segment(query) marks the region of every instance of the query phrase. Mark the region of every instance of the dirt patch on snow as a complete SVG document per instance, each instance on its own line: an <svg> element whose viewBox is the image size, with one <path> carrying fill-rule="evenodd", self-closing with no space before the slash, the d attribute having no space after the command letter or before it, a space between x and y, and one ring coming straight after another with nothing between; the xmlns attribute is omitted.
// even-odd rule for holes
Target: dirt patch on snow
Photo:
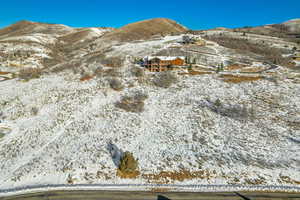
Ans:
<svg viewBox="0 0 300 200"><path fill-rule="evenodd" d="M227 74L223 74L219 76L224 82L231 83L236 83L247 82L251 82L261 80L265 77L261 76L247 76L235 75Z"/></svg>
<svg viewBox="0 0 300 200"><path fill-rule="evenodd" d="M236 64L231 64L233 65L226 66L225 69L226 70L230 71L235 70L239 70L245 67L246 67L246 65Z"/></svg>
<svg viewBox="0 0 300 200"><path fill-rule="evenodd" d="M149 183L166 184L171 183L175 181L179 181L181 182L185 180L196 179L209 179L215 177L215 173L207 170L194 171L194 172L186 170L181 170L179 171L161 171L160 173L154 174L142 174L142 177L147 180L148 180Z"/></svg>
<svg viewBox="0 0 300 200"><path fill-rule="evenodd" d="M177 74L182 75L202 75L207 74L211 74L214 72L208 71L200 71L190 70L189 72L179 73Z"/></svg>
<svg viewBox="0 0 300 200"><path fill-rule="evenodd" d="M82 77L81 76L80 81L87 81L92 79L93 78L95 77L92 75L86 75Z"/></svg>
<svg viewBox="0 0 300 200"><path fill-rule="evenodd" d="M280 182L291 184L296 185L300 185L300 180L295 180L291 178L288 176L282 176L281 174L279 181Z"/></svg>
<svg viewBox="0 0 300 200"><path fill-rule="evenodd" d="M136 170L136 171L129 173L122 172L122 171L118 169L117 172L117 174L116 175L121 178L128 179L133 179L137 178L140 174L140 172Z"/></svg>
<svg viewBox="0 0 300 200"><path fill-rule="evenodd" d="M240 70L240 72L249 73L257 73L263 71L261 70L265 70L263 68L259 67L252 67L250 68L244 68Z"/></svg>

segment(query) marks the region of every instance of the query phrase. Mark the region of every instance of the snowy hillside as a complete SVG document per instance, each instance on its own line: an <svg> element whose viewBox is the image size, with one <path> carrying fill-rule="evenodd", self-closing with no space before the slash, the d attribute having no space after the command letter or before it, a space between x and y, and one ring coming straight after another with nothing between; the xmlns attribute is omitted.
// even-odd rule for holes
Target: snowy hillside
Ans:
<svg viewBox="0 0 300 200"><path fill-rule="evenodd" d="M215 76L203 75L205 76L181 77L177 84L168 89L162 89L146 85L140 85L132 79L134 87L118 92L105 88L98 79L87 82L81 82L74 80L64 80L62 76L52 75L25 83L14 80L1 83L1 110L3 114L0 127L11 130L0 142L2 189L19 185L49 183L66 183L69 174L78 183L112 183L128 181L116 177L116 168L107 149L107 144L111 141L121 149L133 152L139 160L139 166L142 176L129 182L135 183L160 181L173 182L174 180L162 177L163 180L153 180L146 178L148 174L158 174L162 171L179 172L184 169L191 172L203 172L203 176L190 180L194 183L236 183L249 184L257 182L261 184L295 184L299 178L299 125L299 85L289 80L282 80L276 84L266 80L238 85L226 84ZM125 94L131 94L137 90L149 96L145 103L145 111L139 114L126 112L115 107L115 103ZM226 113L219 113L214 110L214 103L217 99L221 101ZM238 109L252 110L247 115Z"/></svg>
<svg viewBox="0 0 300 200"><path fill-rule="evenodd" d="M116 30L97 28L71 29L63 34L32 33L23 35L4 37L0 40L0 189L7 189L21 186L51 184L112 184L129 183L190 184L261 185L300 186L300 86L300 63L296 56L299 49L299 44L281 38L223 30L211 30L196 34L180 32L143 39L130 41L107 40L106 34L111 34ZM190 64L169 72L151 72L139 65L137 61L146 56L185 56ZM118 156L111 151L112 145L119 154L129 150L138 161L138 173L134 176L125 178L118 171ZM233 41L246 43L244 50L229 46L224 39L229 38ZM197 42L190 44L183 44L182 39L185 35L192 38ZM271 57L252 45L264 47L267 52L275 53ZM23 69L35 68L29 72Z"/></svg>

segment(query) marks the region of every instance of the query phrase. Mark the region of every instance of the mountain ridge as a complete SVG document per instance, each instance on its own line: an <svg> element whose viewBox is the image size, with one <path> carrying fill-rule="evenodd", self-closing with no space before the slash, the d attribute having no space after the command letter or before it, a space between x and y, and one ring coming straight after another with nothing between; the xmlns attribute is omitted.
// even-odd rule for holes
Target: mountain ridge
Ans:
<svg viewBox="0 0 300 200"><path fill-rule="evenodd" d="M183 25L180 24L174 20L167 18L150 18L152 19L147 19L127 24L119 28L109 27L73 27L61 24L52 23L38 22L31 21L27 20L22 20L15 23L7 26L0 29L0 36L4 34L5 33L13 32L13 30L16 30L24 28L24 26L28 26L31 28L35 26L47 26L52 27L50 26L64 27L66 28L82 30L92 28L110 29L119 32L133 31L130 29L136 29L135 25L136 26L142 25L141 26L157 24L170 24L174 26L174 31L184 32L185 31L194 31L191 29L189 29ZM256 27L266 27L280 24L289 26L290 25L296 25L300 24L300 18L294 18L296 19L291 19L278 24L268 24L260 26L253 26ZM237 29L241 29L242 27L235 28L219 27L214 27L216 28L211 28L208 30L221 29L232 30ZM171 32L167 32L165 33L169 33Z"/></svg>

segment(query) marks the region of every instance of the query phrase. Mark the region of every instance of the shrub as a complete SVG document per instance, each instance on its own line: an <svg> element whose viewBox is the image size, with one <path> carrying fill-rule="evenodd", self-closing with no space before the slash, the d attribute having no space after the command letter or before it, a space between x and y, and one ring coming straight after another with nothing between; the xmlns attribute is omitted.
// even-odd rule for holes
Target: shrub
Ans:
<svg viewBox="0 0 300 200"><path fill-rule="evenodd" d="M104 72L103 67L100 66L96 68L94 72L94 73L97 77L101 77L103 74L103 70Z"/></svg>
<svg viewBox="0 0 300 200"><path fill-rule="evenodd" d="M134 158L133 154L127 151L127 153L126 151L120 161L119 170L123 173L128 174L136 172L138 167L138 161Z"/></svg>
<svg viewBox="0 0 300 200"><path fill-rule="evenodd" d="M120 77L121 75L120 70L119 72L118 68L113 68L105 69L101 67L98 68L94 71L96 72L94 72L97 77Z"/></svg>
<svg viewBox="0 0 300 200"><path fill-rule="evenodd" d="M1 110L0 113L0 123L3 118L4 120L4 114ZM3 106L5 106L7 103L6 102L2 103L1 101L0 105Z"/></svg>
<svg viewBox="0 0 300 200"><path fill-rule="evenodd" d="M52 67L50 69L50 71L56 73L61 72L67 70L73 70L71 71L75 74L80 73L81 70L84 65L83 61L66 62L61 64L59 64L58 63L61 63L63 61L58 61L52 60L53 62L57 62L57 63L53 63L49 64L50 63L45 64L44 62L44 66L48 67Z"/></svg>
<svg viewBox="0 0 300 200"><path fill-rule="evenodd" d="M23 68L25 69L21 69L19 72L18 76L19 78L24 80L28 80L36 78L39 78L42 72L42 70L38 68Z"/></svg>
<svg viewBox="0 0 300 200"><path fill-rule="evenodd" d="M123 63L123 60L119 57L109 57L104 59L100 62L103 64L110 67L122 67Z"/></svg>
<svg viewBox="0 0 300 200"><path fill-rule="evenodd" d="M148 95L140 92L136 92L138 93L135 93L134 97L136 101L145 101L148 97Z"/></svg>
<svg viewBox="0 0 300 200"><path fill-rule="evenodd" d="M215 103L214 101L214 106L219 107L223 104L221 103L220 99L216 99Z"/></svg>
<svg viewBox="0 0 300 200"><path fill-rule="evenodd" d="M30 111L32 116L33 114L34 116L38 114L39 111L37 107L32 107Z"/></svg>
<svg viewBox="0 0 300 200"><path fill-rule="evenodd" d="M122 97L120 101L116 103L116 106L128 112L140 113L144 111L144 102L148 97L148 95L141 93L135 93L135 94L130 96L126 96Z"/></svg>
<svg viewBox="0 0 300 200"><path fill-rule="evenodd" d="M133 67L131 70L132 75L134 75L136 77L144 77L145 73L144 69L143 69L139 67Z"/></svg>
<svg viewBox="0 0 300 200"><path fill-rule="evenodd" d="M254 117L254 112L253 108L246 107L245 105L238 105L240 104L232 105L223 105L219 99L217 99L214 103L212 107L210 107L211 110L223 116L225 116L236 120L243 121L252 120Z"/></svg>
<svg viewBox="0 0 300 200"><path fill-rule="evenodd" d="M119 79L115 78L111 78L113 79L110 79L109 84L111 88L117 91L119 91L123 90L124 87L122 83Z"/></svg>
<svg viewBox="0 0 300 200"><path fill-rule="evenodd" d="M90 74L86 73L82 74L82 75L80 79L80 81L86 81L91 80L94 76Z"/></svg>
<svg viewBox="0 0 300 200"><path fill-rule="evenodd" d="M74 184L74 179L71 175L70 173L67 178L67 183L70 184Z"/></svg>
<svg viewBox="0 0 300 200"><path fill-rule="evenodd" d="M218 73L222 71L224 71L224 66L222 62L221 64L217 66L216 71L216 73Z"/></svg>
<svg viewBox="0 0 300 200"><path fill-rule="evenodd" d="M164 72L160 72L156 77L154 80L154 84L159 87L166 88L170 87L170 86L178 81L178 79L176 75L170 71L166 71Z"/></svg>

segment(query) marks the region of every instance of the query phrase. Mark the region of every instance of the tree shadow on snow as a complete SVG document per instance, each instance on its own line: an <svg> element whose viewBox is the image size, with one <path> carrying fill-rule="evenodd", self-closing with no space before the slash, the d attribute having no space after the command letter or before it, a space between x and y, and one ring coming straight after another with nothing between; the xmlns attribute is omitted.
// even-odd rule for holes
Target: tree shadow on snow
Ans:
<svg viewBox="0 0 300 200"><path fill-rule="evenodd" d="M110 141L107 145L107 149L109 152L114 163L116 167L119 167L121 158L123 157L124 152L120 149L114 144Z"/></svg>
<svg viewBox="0 0 300 200"><path fill-rule="evenodd" d="M254 111L251 106L249 109L248 107L244 105L234 104L223 104L218 98L215 102L208 100L201 101L199 104L201 107L205 107L209 109L209 110L218 114L222 116L226 117L239 121L244 121L252 120L254 117Z"/></svg>

